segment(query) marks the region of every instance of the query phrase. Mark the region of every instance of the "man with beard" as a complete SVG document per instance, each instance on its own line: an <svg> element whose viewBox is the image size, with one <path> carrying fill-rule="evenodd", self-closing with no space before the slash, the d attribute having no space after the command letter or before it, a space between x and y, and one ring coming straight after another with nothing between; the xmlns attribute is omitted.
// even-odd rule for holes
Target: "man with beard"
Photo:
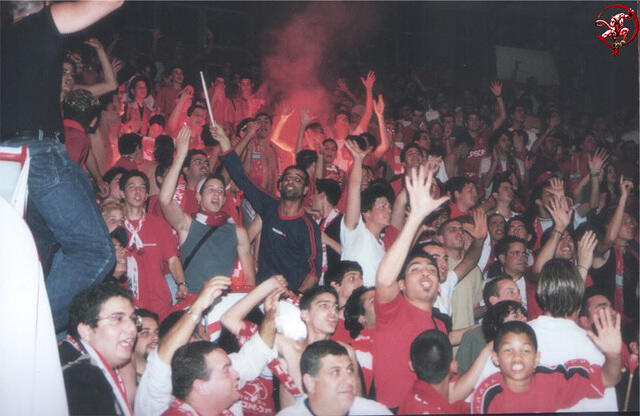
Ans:
<svg viewBox="0 0 640 416"><path fill-rule="evenodd" d="M242 191L257 213L261 216L263 223L261 234L261 249L258 256L258 273L256 281L260 283L276 273L284 276L290 288L301 291L311 287L317 283L322 261L321 242L321 234L317 224L302 208L302 199L308 190L309 180L307 172L295 166L289 166L283 172L278 181L278 186L281 197L277 200L257 187L244 172L237 154L232 150L230 141L220 126L211 126L211 134L220 144L222 152L220 159L233 180Z"/></svg>
<svg viewBox="0 0 640 416"><path fill-rule="evenodd" d="M138 333L132 357L132 361L136 372L137 381L141 378L146 368L147 357L150 352L158 346L158 329L159 325L158 320L158 315L146 309L136 309L136 315L140 318L141 324L138 328Z"/></svg>

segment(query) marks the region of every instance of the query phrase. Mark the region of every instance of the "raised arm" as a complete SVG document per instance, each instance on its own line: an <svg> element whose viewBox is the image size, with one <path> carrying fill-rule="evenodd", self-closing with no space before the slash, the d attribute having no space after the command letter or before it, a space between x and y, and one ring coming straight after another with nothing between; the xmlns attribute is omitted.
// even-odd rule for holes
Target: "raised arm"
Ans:
<svg viewBox="0 0 640 416"><path fill-rule="evenodd" d="M502 97L502 81L495 81L491 82L489 87L491 91L496 98L496 101L498 109L498 114L497 118L493 121L492 126L492 131L496 130L503 124L506 119L506 112L503 98Z"/></svg>
<svg viewBox="0 0 640 416"><path fill-rule="evenodd" d="M295 157L295 148L281 138L281 134L284 126L293 113L294 109L290 107L284 107L281 114L272 131L271 135L270 140L273 144L290 153Z"/></svg>
<svg viewBox="0 0 640 416"><path fill-rule="evenodd" d="M240 140L234 147L234 151L239 155L242 155L250 141L255 135L259 127L257 122L251 121L246 125L247 131L245 137Z"/></svg>
<svg viewBox="0 0 640 416"><path fill-rule="evenodd" d="M598 242L595 233L591 231L586 231L578 243L577 252L577 267L582 278L586 281L589 269L591 268L594 262L594 250Z"/></svg>
<svg viewBox="0 0 640 416"><path fill-rule="evenodd" d="M158 201L164 217L167 221L178 233L180 244L185 241L191 222L189 215L182 211L181 207L173 197L183 164L188 152L191 130L185 126L179 133L176 139L176 155L170 167L162 184L158 198Z"/></svg>
<svg viewBox="0 0 640 416"><path fill-rule="evenodd" d="M616 313L614 320L605 308L601 308L594 318L594 324L597 334L588 329L587 333L589 337L600 351L605 355L605 361L602 367L602 381L605 387L610 387L614 386L620 381L622 364L621 353L622 348L621 323L621 319L620 314Z"/></svg>
<svg viewBox="0 0 640 416"><path fill-rule="evenodd" d="M304 133L306 128L309 124L311 120L308 110L303 107L300 111L300 128L298 134L297 141L296 139L295 154L301 151L304 147L303 141Z"/></svg>
<svg viewBox="0 0 640 416"><path fill-rule="evenodd" d="M465 254L461 262L455 267L454 271L458 277L459 281L469 274L470 271L477 266L482 250L484 241L487 235L487 216L483 209L477 209L473 211L473 217L474 223L473 225L465 223L463 226L464 230L470 234L474 239L470 247Z"/></svg>
<svg viewBox="0 0 640 416"><path fill-rule="evenodd" d="M211 279L205 284L196 300L192 305L187 313L182 316L179 320L168 332L162 339L158 348L158 356L165 364L170 364L174 353L180 347L188 342L194 330L202 318L203 313L222 293L231 285L231 279L225 276L216 276Z"/></svg>
<svg viewBox="0 0 640 416"><path fill-rule="evenodd" d="M372 113L373 101L373 86L376 79L374 71L369 71L366 78L361 78L361 81L365 87L366 93L365 110L359 124L358 125L357 130L361 133L366 132L371 118Z"/></svg>
<svg viewBox="0 0 640 416"><path fill-rule="evenodd" d="M379 94L377 102L373 102L373 106L375 111L379 127L380 145L376 149L374 153L375 160L378 160L384 155L389 148L390 142L385 124L384 115L385 105L382 94Z"/></svg>
<svg viewBox="0 0 640 416"><path fill-rule="evenodd" d="M178 95L178 101L176 105L171 113L167 122L167 131L171 133L179 131L179 124L181 120L183 114L186 110L186 103L189 99L193 97L194 92L192 87L188 84Z"/></svg>
<svg viewBox="0 0 640 416"><path fill-rule="evenodd" d="M90 85L81 85L77 84L74 86L74 90L81 89L85 89L91 92L94 96L98 97L111 91L115 90L118 86L115 74L111 63L107 54L99 40L91 38L84 42L84 43L94 48L97 54L104 76L104 81Z"/></svg>
<svg viewBox="0 0 640 416"><path fill-rule="evenodd" d="M247 285L255 285L255 262L251 250L251 246L247 230L241 226L236 226L236 233L238 241L237 254L244 273L245 283Z"/></svg>
<svg viewBox="0 0 640 416"><path fill-rule="evenodd" d="M376 274L376 299L381 303L388 303L396 297L399 291L397 278L401 271L403 262L409 251L415 234L419 228L424 218L450 198L446 196L434 201L430 193L434 172L433 165L428 162L427 165L422 165L417 169L408 172L405 178L407 191L411 209L403 228L395 241L385 254L381 261Z"/></svg>
<svg viewBox="0 0 640 416"><path fill-rule="evenodd" d="M230 332L237 336L243 327L243 321L247 315L271 293L276 290L280 289L285 290L287 283L282 275L274 275L260 284L245 296L237 302L222 315L221 322Z"/></svg>
<svg viewBox="0 0 640 416"><path fill-rule="evenodd" d="M63 34L75 33L88 27L117 9L123 4L124 0L103 0L99 1L57 2L51 6L51 13L55 24L59 32Z"/></svg>
<svg viewBox="0 0 640 416"><path fill-rule="evenodd" d="M349 176L346 208L344 216L344 225L350 230L354 230L360 220L361 212L361 187L363 172L362 164L367 152L360 149L357 143L351 140L346 140L344 144L352 155L353 162Z"/></svg>
<svg viewBox="0 0 640 416"><path fill-rule="evenodd" d="M625 206L631 189L632 189L633 185L631 181L625 180L622 175L620 178L620 188L621 192L618 204L611 219L607 225L607 229L604 240L596 246L596 254L600 255L603 254L611 248L614 244L620 230L624 213Z"/></svg>
<svg viewBox="0 0 640 416"><path fill-rule="evenodd" d="M532 279L536 281L538 276L546 262L552 259L561 237L568 226L570 222L572 213L568 206L567 201L565 197L558 197L554 196L549 202L546 207L553 219L554 224L550 237L541 248L536 256L532 269Z"/></svg>

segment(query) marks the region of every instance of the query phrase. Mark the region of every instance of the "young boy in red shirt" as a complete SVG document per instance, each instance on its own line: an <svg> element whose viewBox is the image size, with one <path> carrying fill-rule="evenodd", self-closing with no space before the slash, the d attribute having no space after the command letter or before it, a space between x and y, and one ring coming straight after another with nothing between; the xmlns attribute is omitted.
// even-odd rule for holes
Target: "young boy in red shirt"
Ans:
<svg viewBox="0 0 640 416"><path fill-rule="evenodd" d="M596 320L597 336L592 332L587 332L594 343L605 355L604 366L590 365L584 360L572 360L563 365L551 367L537 366L540 358L535 333L528 324L517 321L507 322L500 327L493 346L492 360L500 369L500 373L495 373L480 384L472 396L471 413L510 413L551 412L570 407L585 397L592 398L602 397L605 387L614 386L620 380L621 362L621 347L620 316L616 314L615 321L604 311L600 311Z"/></svg>
<svg viewBox="0 0 640 416"><path fill-rule="evenodd" d="M418 379L408 393L399 409L398 414L452 414L469 413L469 404L462 400L453 403L449 403L449 384L453 374L457 371L457 366L453 356L453 350L447 335L437 330L427 330L418 335L412 343L410 353L411 360L409 364L412 371L416 373Z"/></svg>

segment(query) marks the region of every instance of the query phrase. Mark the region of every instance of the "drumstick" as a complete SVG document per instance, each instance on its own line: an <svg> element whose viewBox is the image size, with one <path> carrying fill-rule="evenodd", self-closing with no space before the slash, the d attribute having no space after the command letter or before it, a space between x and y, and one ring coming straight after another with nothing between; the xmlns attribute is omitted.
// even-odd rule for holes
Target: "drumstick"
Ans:
<svg viewBox="0 0 640 416"><path fill-rule="evenodd" d="M211 120L212 126L216 126L216 123L213 116L211 105L208 94L208 90L207 88L205 79L202 71L200 71L201 81L202 81L203 91L205 98L208 110L209 115Z"/></svg>
<svg viewBox="0 0 640 416"><path fill-rule="evenodd" d="M624 406L623 410L627 412L630 396L631 387L633 382L633 373L630 373L627 388L625 398Z"/></svg>

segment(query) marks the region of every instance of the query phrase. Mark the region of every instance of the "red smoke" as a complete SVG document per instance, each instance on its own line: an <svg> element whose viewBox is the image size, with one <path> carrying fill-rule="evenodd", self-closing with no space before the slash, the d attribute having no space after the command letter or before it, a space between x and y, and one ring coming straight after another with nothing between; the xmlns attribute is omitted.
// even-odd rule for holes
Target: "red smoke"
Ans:
<svg viewBox="0 0 640 416"><path fill-rule="evenodd" d="M269 94L272 99L269 107L275 108L274 121L283 104L297 109L283 130L281 139L294 146L298 133L301 108L307 108L312 116L316 117L326 125L332 114L330 90L335 87L337 68L331 68L328 61L336 61L342 51L355 47L353 43L366 33L366 28L371 26L372 20L366 4L313 2L309 4L303 11L293 16L283 29L276 29L272 31L274 41L262 62L262 70L269 87ZM361 85L352 85L352 89L356 94Z"/></svg>

